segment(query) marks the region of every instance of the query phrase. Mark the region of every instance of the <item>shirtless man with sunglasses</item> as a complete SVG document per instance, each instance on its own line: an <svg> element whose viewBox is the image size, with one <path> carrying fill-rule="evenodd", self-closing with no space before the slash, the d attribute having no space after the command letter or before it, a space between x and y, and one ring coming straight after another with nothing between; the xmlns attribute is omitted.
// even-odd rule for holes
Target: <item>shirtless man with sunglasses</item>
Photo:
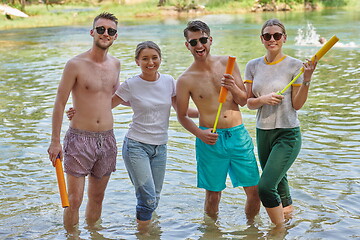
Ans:
<svg viewBox="0 0 360 240"><path fill-rule="evenodd" d="M196 136L197 186L206 190L204 211L211 217L216 219L218 212L221 193L226 187L225 182L229 172L234 187L243 186L247 197L245 211L248 221L252 222L254 218L259 212L260 202L257 191L257 185L259 178L259 174L254 152L252 140L243 124L239 105L244 106L247 101L247 94L236 63L233 74L224 74L227 62L229 56L211 56L210 51L213 39L210 34L210 28L203 21L190 21L184 31L185 45L194 57L194 61L190 66L179 78L177 82L177 113L179 122L189 131ZM212 131L219 104L218 99L221 85L228 89L228 93L226 101L223 105L216 134ZM187 115L190 97L198 108L199 114L199 128Z"/></svg>
<svg viewBox="0 0 360 240"><path fill-rule="evenodd" d="M111 99L119 85L120 61L116 58L108 54L108 50L117 37L117 19L112 13L103 13L95 17L90 34L93 38L93 44L91 49L69 60L66 64L57 92L52 119L52 134L51 143L48 149L49 157L54 166L57 155L64 160L64 166L66 174L70 207L65 209L63 218L65 229L69 232L74 232L79 220L79 209L83 199L85 183L85 178L88 174L88 200L86 208L86 220L89 226L94 225L100 218L102 210L102 204L105 192L111 173L115 171L116 164L117 148L113 130L113 117L111 109ZM60 141L60 134L65 106L71 93L76 113L65 136L63 149Z"/></svg>

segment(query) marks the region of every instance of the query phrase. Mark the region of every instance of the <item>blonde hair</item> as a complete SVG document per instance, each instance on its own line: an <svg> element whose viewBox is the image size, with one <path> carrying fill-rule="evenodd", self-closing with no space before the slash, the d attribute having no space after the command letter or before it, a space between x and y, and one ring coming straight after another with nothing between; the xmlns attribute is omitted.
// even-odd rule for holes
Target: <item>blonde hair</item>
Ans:
<svg viewBox="0 0 360 240"><path fill-rule="evenodd" d="M285 26L277 19L270 19L266 21L263 25L261 31L261 35L262 35L265 28L269 26L279 26L282 30L282 32L285 36L286 34Z"/></svg>
<svg viewBox="0 0 360 240"><path fill-rule="evenodd" d="M113 13L104 12L102 13L101 13L97 16L94 18L93 23L93 27L95 27L95 23L100 19L107 19L112 21L115 22L116 26L118 24L118 20L115 15L111 14Z"/></svg>

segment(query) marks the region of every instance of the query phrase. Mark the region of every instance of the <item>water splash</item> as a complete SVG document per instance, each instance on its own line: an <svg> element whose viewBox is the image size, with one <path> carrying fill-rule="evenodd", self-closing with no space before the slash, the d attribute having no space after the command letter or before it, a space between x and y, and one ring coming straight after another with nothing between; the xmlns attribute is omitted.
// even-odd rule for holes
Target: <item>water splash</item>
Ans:
<svg viewBox="0 0 360 240"><path fill-rule="evenodd" d="M302 28L298 29L298 34L295 38L296 45L305 46L309 45L313 45L318 46L316 45L321 45L320 41L320 35L316 33L316 28L310 23L308 23L306 28L304 29Z"/></svg>
<svg viewBox="0 0 360 240"><path fill-rule="evenodd" d="M305 29L303 28L298 29L298 33L296 37L295 38L295 45L300 46L320 46L326 42L327 40L316 32L316 28L310 23L308 23ZM338 42L337 42L334 47L355 48L359 46L353 42L344 43Z"/></svg>

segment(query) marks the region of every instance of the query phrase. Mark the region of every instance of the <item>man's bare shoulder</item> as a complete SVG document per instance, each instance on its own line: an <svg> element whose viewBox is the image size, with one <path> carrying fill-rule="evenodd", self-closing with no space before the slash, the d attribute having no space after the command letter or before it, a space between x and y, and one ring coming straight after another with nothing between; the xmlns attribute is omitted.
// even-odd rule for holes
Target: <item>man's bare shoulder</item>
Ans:
<svg viewBox="0 0 360 240"><path fill-rule="evenodd" d="M198 78L202 73L202 72L194 63L188 67L178 78L178 81L191 81L192 83L192 80Z"/></svg>
<svg viewBox="0 0 360 240"><path fill-rule="evenodd" d="M109 54L108 55L108 56L111 60L120 62L120 60L116 57Z"/></svg>
<svg viewBox="0 0 360 240"><path fill-rule="evenodd" d="M187 80L192 78L194 74L194 71L192 69L192 65L184 71L178 78L177 81L179 82L183 82Z"/></svg>
<svg viewBox="0 0 360 240"><path fill-rule="evenodd" d="M215 64L219 64L219 63L223 65L226 65L228 60L228 57L230 56L223 55L221 56L213 56L213 62L217 63Z"/></svg>
<svg viewBox="0 0 360 240"><path fill-rule="evenodd" d="M119 72L121 68L121 63L119 59L115 57L110 55L111 61L113 63L115 70Z"/></svg>
<svg viewBox="0 0 360 240"><path fill-rule="evenodd" d="M120 60L117 58L111 55L108 55L109 61L114 62L112 63L120 65Z"/></svg>
<svg viewBox="0 0 360 240"><path fill-rule="evenodd" d="M68 61L66 65L74 67L79 67L85 64L85 66L91 67L91 64L97 64L90 56L88 52L85 52L75 56L69 60ZM117 58L108 54L106 60L107 64L111 64L111 66L120 68L120 60Z"/></svg>
<svg viewBox="0 0 360 240"><path fill-rule="evenodd" d="M89 58L87 52L85 52L75 56L68 60L67 65L70 66L76 66L80 64L84 64L82 63L90 61L89 60Z"/></svg>

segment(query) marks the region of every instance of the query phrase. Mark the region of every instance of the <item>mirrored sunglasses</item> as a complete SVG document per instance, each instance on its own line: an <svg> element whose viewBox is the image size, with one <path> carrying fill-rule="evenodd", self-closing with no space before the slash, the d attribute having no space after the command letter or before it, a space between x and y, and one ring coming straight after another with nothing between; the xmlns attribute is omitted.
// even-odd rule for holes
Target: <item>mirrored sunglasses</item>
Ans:
<svg viewBox="0 0 360 240"><path fill-rule="evenodd" d="M189 42L192 47L193 45L193 47L197 45L198 41L199 40L201 44L206 44L208 40L208 37L202 37L198 39L193 39L189 41L187 42Z"/></svg>
<svg viewBox="0 0 360 240"><path fill-rule="evenodd" d="M268 33L262 34L263 39L267 41L270 41L272 37L277 41L280 40L283 35L282 33L276 32L278 33L270 34Z"/></svg>
<svg viewBox="0 0 360 240"><path fill-rule="evenodd" d="M104 26L99 26L101 27L97 27L95 28L98 34L104 34L107 29L107 31L108 35L110 36L114 36L117 32L117 30L116 29L110 28L106 29Z"/></svg>

